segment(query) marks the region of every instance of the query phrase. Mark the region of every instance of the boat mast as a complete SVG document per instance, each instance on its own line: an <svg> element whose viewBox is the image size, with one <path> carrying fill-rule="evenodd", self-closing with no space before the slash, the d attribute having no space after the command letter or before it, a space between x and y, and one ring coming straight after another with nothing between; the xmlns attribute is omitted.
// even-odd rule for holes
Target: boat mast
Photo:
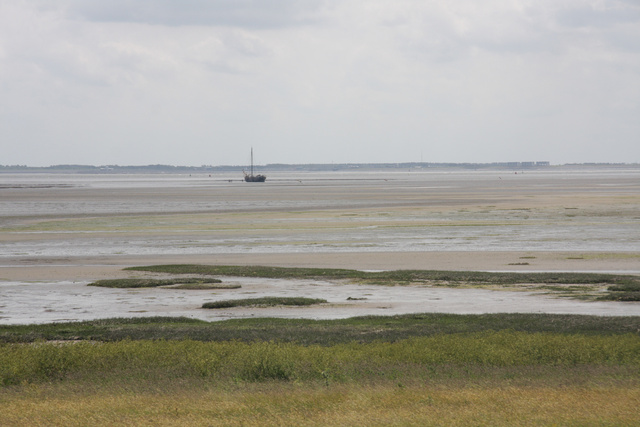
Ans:
<svg viewBox="0 0 640 427"><path fill-rule="evenodd" d="M253 176L253 147L251 147L251 176Z"/></svg>

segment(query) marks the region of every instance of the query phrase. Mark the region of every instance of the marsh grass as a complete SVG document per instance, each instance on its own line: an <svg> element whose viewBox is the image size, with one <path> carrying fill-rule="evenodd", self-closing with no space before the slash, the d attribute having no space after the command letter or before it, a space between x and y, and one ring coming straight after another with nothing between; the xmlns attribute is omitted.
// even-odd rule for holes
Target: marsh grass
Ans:
<svg viewBox="0 0 640 427"><path fill-rule="evenodd" d="M429 376L430 369L446 366L460 366L461 371L483 367L500 367L605 365L632 366L640 369L640 339L637 335L603 336L567 335L544 333L527 333L511 331L489 331L476 333L441 335L411 338L392 342L346 343L329 346L307 345L269 341L246 343L233 341L225 342L127 340L107 343L92 342L64 343L37 342L30 344L0 344L0 386L78 379L90 381L107 376L162 379L198 377L206 377L218 381L240 380L249 382L273 380L292 381L365 381L379 379L413 378Z"/></svg>
<svg viewBox="0 0 640 427"><path fill-rule="evenodd" d="M268 267L262 266L227 266L183 264L179 265L163 265L132 267L125 269L132 271L142 271L177 274L193 274L225 276L302 279L344 279L366 281L375 281L379 283L397 284L419 282L458 282L488 284L515 284L530 283L553 284L640 284L640 276L590 273L534 272L494 272L460 271L412 270L404 270L373 272L345 269Z"/></svg>
<svg viewBox="0 0 640 427"><path fill-rule="evenodd" d="M461 288L459 287L516 290L543 291L555 296L587 300L640 301L640 276L591 273L535 272L494 272L460 271L408 270L372 272L342 269L306 268L295 268L252 266L225 266L181 264L131 267L125 270L177 274L187 274L294 279L348 280L352 282L383 286L426 284L430 286ZM622 293L616 288L621 286L633 289ZM512 263L509 265L526 265L529 263Z"/></svg>
<svg viewBox="0 0 640 427"><path fill-rule="evenodd" d="M151 317L102 319L79 322L66 322L37 325L0 325L0 342L20 342L81 340L98 341L110 341L148 339L159 340L238 341L247 342L270 341L288 342L306 345L320 345L327 346L355 341L363 343L375 341L391 342L416 337L489 331L508 330L532 333L541 332L564 334L606 335L638 334L640 330L640 317L616 316L612 317L571 315L505 313L501 314L463 315L435 313L388 316L369 316L330 320L260 318L234 319L216 322L210 322L189 318Z"/></svg>
<svg viewBox="0 0 640 427"><path fill-rule="evenodd" d="M640 283L625 283L627 284L612 285L607 288L608 292L607 294L598 299L604 300L615 301L625 301L627 302L640 301Z"/></svg>
<svg viewBox="0 0 640 427"><path fill-rule="evenodd" d="M261 297L259 298L238 299L209 302L203 304L201 308L212 309L216 309L236 307L245 307L249 306L262 307L285 306L306 306L324 303L328 302L323 299L316 299L300 297Z"/></svg>
<svg viewBox="0 0 640 427"><path fill-rule="evenodd" d="M273 319L245 319L211 323L185 318L110 319L85 322L0 327L0 403L3 425L351 425L374 424L439 425L633 425L637 420L637 409L640 398L640 322L637 317L612 317L545 315L426 315L367 317L329 321ZM48 341L57 337L68 341Z"/></svg>
<svg viewBox="0 0 640 427"><path fill-rule="evenodd" d="M601 297L598 299L605 301L610 301L631 302L636 302L640 301L640 292L609 292L608 294Z"/></svg>
<svg viewBox="0 0 640 427"><path fill-rule="evenodd" d="M106 287L113 288L138 288L161 287L179 287L183 289L220 289L237 288L237 285L221 285L222 280L213 278L183 278L161 279L139 278L123 278L119 279L111 279L101 280L88 284L88 286Z"/></svg>
<svg viewBox="0 0 640 427"><path fill-rule="evenodd" d="M640 283L629 283L631 284L626 284L609 286L608 289L609 291L618 292L640 292Z"/></svg>
<svg viewBox="0 0 640 427"><path fill-rule="evenodd" d="M196 290L211 290L234 289L240 289L242 285L236 284L222 284L215 282L210 283L205 281L206 282L186 283L181 283L173 285L165 286L162 288L171 289Z"/></svg>

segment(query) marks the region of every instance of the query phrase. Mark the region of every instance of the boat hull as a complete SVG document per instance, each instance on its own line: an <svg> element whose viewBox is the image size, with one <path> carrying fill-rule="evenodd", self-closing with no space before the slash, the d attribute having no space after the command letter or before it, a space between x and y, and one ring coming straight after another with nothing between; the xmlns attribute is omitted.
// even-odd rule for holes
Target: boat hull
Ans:
<svg viewBox="0 0 640 427"><path fill-rule="evenodd" d="M266 180L266 176L262 175L245 175L244 179L246 183L247 182L265 182Z"/></svg>

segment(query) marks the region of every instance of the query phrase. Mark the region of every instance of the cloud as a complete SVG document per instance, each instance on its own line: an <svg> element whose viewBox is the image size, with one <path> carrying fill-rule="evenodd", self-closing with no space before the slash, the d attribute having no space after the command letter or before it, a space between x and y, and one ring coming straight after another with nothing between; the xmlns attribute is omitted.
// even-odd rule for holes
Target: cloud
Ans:
<svg viewBox="0 0 640 427"><path fill-rule="evenodd" d="M279 28L306 24L317 20L316 12L322 5L321 0L307 0L303 2L295 0L177 0L68 0L67 5L67 12L70 16L96 22L119 22L142 23L154 25L181 26L199 25L204 26L232 26L250 28Z"/></svg>
<svg viewBox="0 0 640 427"><path fill-rule="evenodd" d="M27 163L39 153L41 160L60 163L237 163L254 144L262 162L401 161L430 152L429 161L495 161L518 160L585 161L614 157L630 159L640 133L640 58L638 54L640 27L636 22L637 2L572 0L470 1L447 2L414 0L237 1L11 0L0 4L0 140L21 143L4 162Z"/></svg>
<svg viewBox="0 0 640 427"><path fill-rule="evenodd" d="M638 2L610 0L591 4L582 2L561 9L557 15L558 22L562 25L569 27L580 28L610 28L618 24L623 24L640 22L640 5Z"/></svg>

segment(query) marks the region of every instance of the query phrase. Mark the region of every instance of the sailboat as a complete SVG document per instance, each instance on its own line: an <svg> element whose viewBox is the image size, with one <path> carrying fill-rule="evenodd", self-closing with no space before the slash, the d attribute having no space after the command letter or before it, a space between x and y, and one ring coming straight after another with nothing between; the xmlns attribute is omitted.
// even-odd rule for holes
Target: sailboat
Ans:
<svg viewBox="0 0 640 427"><path fill-rule="evenodd" d="M254 176L253 167L253 148L251 148L251 169L250 174L244 173L244 178L245 182L265 182L266 180L266 176L261 174L255 175Z"/></svg>

